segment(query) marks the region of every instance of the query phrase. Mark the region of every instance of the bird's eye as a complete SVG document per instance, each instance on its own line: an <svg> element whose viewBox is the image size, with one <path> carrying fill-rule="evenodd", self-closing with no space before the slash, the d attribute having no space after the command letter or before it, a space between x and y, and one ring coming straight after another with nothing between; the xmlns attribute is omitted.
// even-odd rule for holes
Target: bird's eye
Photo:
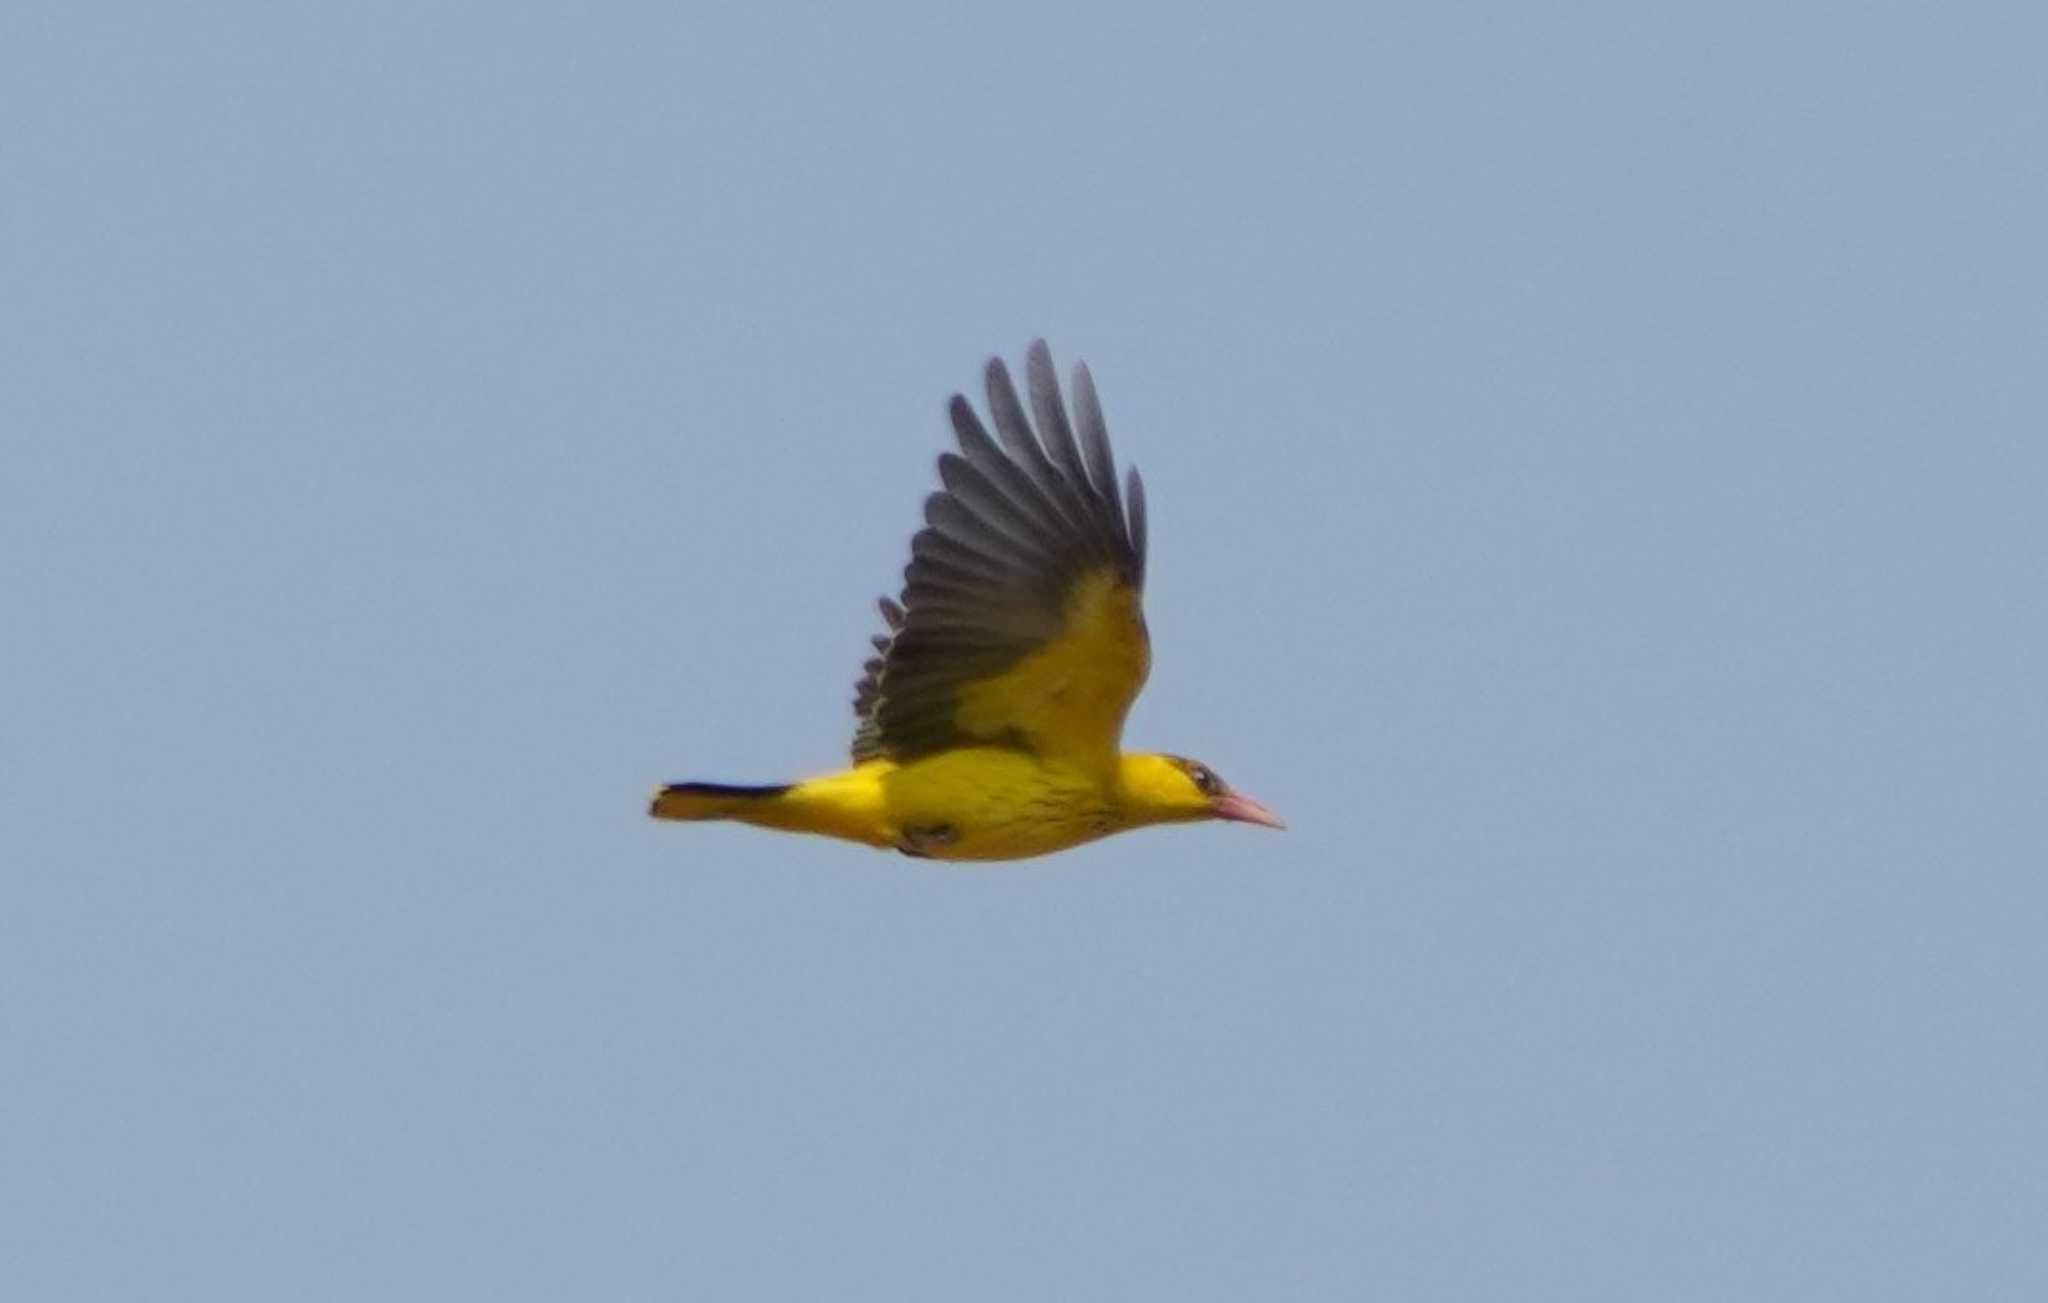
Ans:
<svg viewBox="0 0 2048 1303"><path fill-rule="evenodd" d="M1205 766L1197 764L1190 768L1189 773L1199 791L1205 795L1217 795L1221 785L1215 774Z"/></svg>

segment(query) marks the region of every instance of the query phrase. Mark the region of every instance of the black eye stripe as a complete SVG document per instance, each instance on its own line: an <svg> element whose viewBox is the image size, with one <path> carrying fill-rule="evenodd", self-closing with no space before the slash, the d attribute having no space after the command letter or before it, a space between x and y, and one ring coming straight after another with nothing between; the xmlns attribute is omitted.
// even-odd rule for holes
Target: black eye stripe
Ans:
<svg viewBox="0 0 2048 1303"><path fill-rule="evenodd" d="M1221 779L1205 765L1195 761L1175 756L1167 757L1184 771L1202 794L1212 796L1219 795L1227 790Z"/></svg>

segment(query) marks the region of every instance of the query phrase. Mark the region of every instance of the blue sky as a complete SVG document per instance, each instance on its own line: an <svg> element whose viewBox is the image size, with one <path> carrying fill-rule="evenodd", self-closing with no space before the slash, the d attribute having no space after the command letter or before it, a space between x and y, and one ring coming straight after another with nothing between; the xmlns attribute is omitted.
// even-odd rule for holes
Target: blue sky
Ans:
<svg viewBox="0 0 2048 1303"><path fill-rule="evenodd" d="M2043 873L2048 126L2040 18L2024 7L1269 6L1197 19L1173 8L135 5L15 8L1 24L1 575L16 615L1 643L0 821L9 905L0 915L0 1256L22 1297L954 1299L2016 1298L2048 1294L2048 890ZM1161 829L998 870L936 867L833 843L645 820L646 791L667 779L779 780L843 760L851 685L946 438L942 401L1037 334L1093 365L1119 448L1151 490L1153 674L1128 740L1203 758L1294 826Z"/></svg>

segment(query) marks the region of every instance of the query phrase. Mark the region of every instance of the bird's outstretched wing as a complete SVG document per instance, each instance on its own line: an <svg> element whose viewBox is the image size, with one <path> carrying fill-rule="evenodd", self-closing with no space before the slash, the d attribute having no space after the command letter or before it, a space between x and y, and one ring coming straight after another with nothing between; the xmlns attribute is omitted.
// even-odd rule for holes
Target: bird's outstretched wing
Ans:
<svg viewBox="0 0 2048 1303"><path fill-rule="evenodd" d="M891 632L874 640L878 651L857 687L854 759L908 760L961 745L1011 746L1093 768L1113 763L1125 716L1149 669L1149 645L1140 602L1146 556L1143 486L1134 468L1122 496L1100 405L1086 364L1075 366L1071 386L1075 418L1069 422L1048 348L1039 340L1027 351L1029 417L1000 358L986 366L988 403L997 434L992 439L965 397L954 395L949 410L961 450L938 459L943 490L926 499L925 528L914 536L901 602L881 602Z"/></svg>

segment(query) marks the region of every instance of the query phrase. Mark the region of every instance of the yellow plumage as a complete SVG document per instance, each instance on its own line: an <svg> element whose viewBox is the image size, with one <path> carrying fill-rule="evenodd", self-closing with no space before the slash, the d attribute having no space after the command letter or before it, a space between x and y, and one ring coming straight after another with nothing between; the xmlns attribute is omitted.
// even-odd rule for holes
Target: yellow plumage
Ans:
<svg viewBox="0 0 2048 1303"><path fill-rule="evenodd" d="M746 788L704 783L673 784L657 792L650 813L671 821L734 820L779 830L815 833L947 860L1006 860L1046 854L1146 824L1219 818L1281 826L1261 805L1232 792L1205 766L1175 756L1119 751L1123 721L1149 670L1149 643L1140 601L1146 545L1142 484L1133 470L1124 507L1092 378L1077 366L1073 383L1079 438L1070 425L1045 346L1039 341L1027 357L1034 430L999 359L988 365L988 401L1003 446L991 439L963 397L950 406L963 455L940 458L945 490L927 502L928 527L914 539L902 605L882 603L892 633L880 638L855 702L861 720L851 769L783 786Z"/></svg>
<svg viewBox="0 0 2048 1303"><path fill-rule="evenodd" d="M728 819L784 831L811 832L947 860L1008 860L1054 853L1115 832L1153 823L1211 818L1210 801L1195 788L1172 757L1144 754L1120 755L1115 780L1107 785L1080 770L1041 763L1013 749L978 748L947 752L903 766L882 759L757 795L708 797L678 785L656 795L654 817L677 820ZM914 831L944 826L956 830L952 839L914 844Z"/></svg>

